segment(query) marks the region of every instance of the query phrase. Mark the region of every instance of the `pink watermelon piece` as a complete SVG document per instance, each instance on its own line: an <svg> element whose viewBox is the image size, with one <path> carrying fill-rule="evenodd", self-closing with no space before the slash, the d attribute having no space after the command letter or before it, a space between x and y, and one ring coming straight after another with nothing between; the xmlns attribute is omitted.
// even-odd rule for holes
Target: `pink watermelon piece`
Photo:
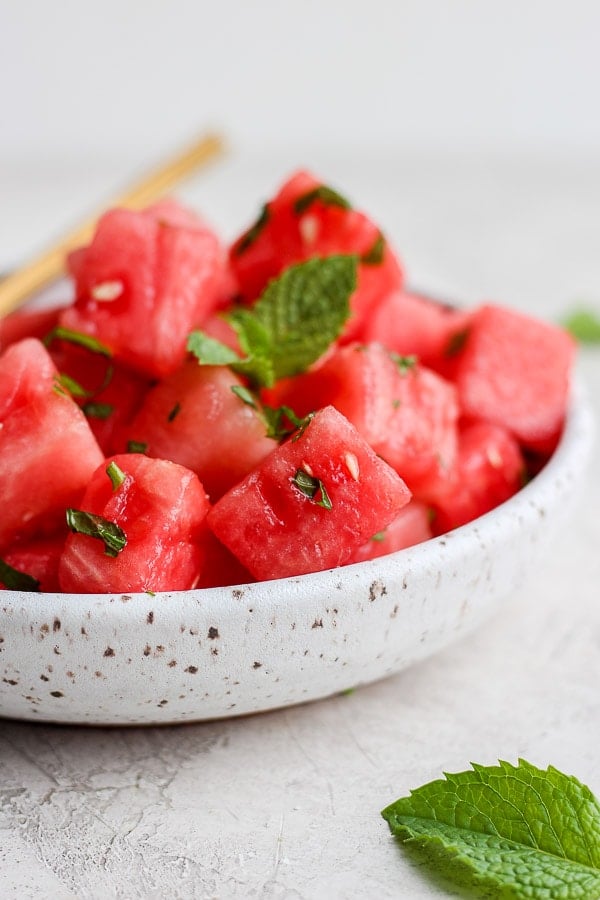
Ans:
<svg viewBox="0 0 600 900"><path fill-rule="evenodd" d="M65 327L91 335L107 345L118 359L146 375L161 377L175 370L185 358L187 334L200 322L207 318L221 299L225 265L224 253L215 234L190 212L169 201L141 212L115 208L100 217L92 244L70 256L69 265L75 281L76 303L63 312L60 322Z"/></svg>
<svg viewBox="0 0 600 900"><path fill-rule="evenodd" d="M430 539L433 535L431 524L431 509L425 504L413 498L400 512L394 520L383 530L375 534L365 543L355 551L351 558L351 562L360 562L380 557L401 550Z"/></svg>
<svg viewBox="0 0 600 900"><path fill-rule="evenodd" d="M525 468L524 459L517 442L511 434L502 427L484 422L476 422L462 428L459 435L459 446L457 463L444 484L440 482L434 504L435 514L433 521L434 533L440 534L467 523L489 511L508 499L517 492L522 485Z"/></svg>
<svg viewBox="0 0 600 900"><path fill-rule="evenodd" d="M388 525L410 499L410 492L396 473L378 457L347 419L331 406L317 412L304 430L274 450L253 472L221 498L209 513L207 521L216 536L258 580L262 580L303 574L346 564L355 550L375 533Z"/></svg>
<svg viewBox="0 0 600 900"><path fill-rule="evenodd" d="M463 414L469 418L485 420L508 429L522 445L534 451L549 453L555 446L564 422L569 388L569 376L574 358L575 344L571 337L560 328L515 311L492 305L484 305L474 313L465 345L457 361L456 383Z"/></svg>
<svg viewBox="0 0 600 900"><path fill-rule="evenodd" d="M81 592L120 592L186 590L195 587L199 581L206 552L204 544L204 520L209 507L208 499L199 480L194 473L170 461L152 459L140 454L122 454L108 459L95 471L81 500L79 509L97 515L121 528L126 536L126 546L114 557L106 554L102 541L86 534L73 533L68 536L59 566L59 580L62 591ZM115 463L125 476L121 484L115 488L106 470L110 463Z"/></svg>
<svg viewBox="0 0 600 900"><path fill-rule="evenodd" d="M64 508L78 501L92 473L103 459L103 455L80 408L56 383L57 372L44 346L36 338L27 338L9 347L0 358L0 482L2 486L3 511L0 520L0 551L9 546L17 538L29 538L41 532L51 532L64 522Z"/></svg>
<svg viewBox="0 0 600 900"><path fill-rule="evenodd" d="M10 566L19 572L30 576L39 582L39 590L43 592L56 592L60 590L58 579L58 570L59 562L64 546L66 535L62 530L58 535L50 537L18 542L5 551L2 558ZM4 587L0 582L0 588Z"/></svg>
<svg viewBox="0 0 600 900"><path fill-rule="evenodd" d="M257 411L233 392L232 388L241 388L244 382L226 367L200 366L195 359L190 359L178 370L149 391L140 409L126 431L126 438L147 445L145 451L149 456L172 460L194 471L199 477L213 502L258 465L275 446L274 440L266 437L266 428Z"/></svg>

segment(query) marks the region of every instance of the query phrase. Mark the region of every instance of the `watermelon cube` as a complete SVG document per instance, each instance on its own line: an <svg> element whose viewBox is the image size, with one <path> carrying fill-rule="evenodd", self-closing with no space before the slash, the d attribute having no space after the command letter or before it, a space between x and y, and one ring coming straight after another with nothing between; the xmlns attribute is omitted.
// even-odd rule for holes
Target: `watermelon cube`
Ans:
<svg viewBox="0 0 600 900"><path fill-rule="evenodd" d="M191 213L172 202L164 202L141 212L122 209L111 210L101 217L91 244L71 255L69 262L71 273L75 279L76 301L61 314L62 326L94 336L108 346L117 358L145 375L161 377L177 369L185 357L187 336L193 327L207 318L222 298L225 264L224 254L214 233Z"/></svg>
<svg viewBox="0 0 600 900"><path fill-rule="evenodd" d="M3 553L3 561L19 572L28 575L39 582L39 590L45 592L59 591L58 572L59 561L63 550L66 537L66 530L62 530L59 534L49 537L17 542ZM0 583L0 588L6 587Z"/></svg>
<svg viewBox="0 0 600 900"><path fill-rule="evenodd" d="M191 589L198 584L206 551L203 538L205 533L204 520L209 507L208 499L196 474L170 461L152 459L140 454L122 454L108 459L95 471L80 503L79 510L100 517L104 522L121 529L126 545L114 555L108 554L102 540L87 533L73 533L68 536L59 566L59 580L62 591L83 592L129 592ZM120 473L122 480L116 483L106 470L112 464L112 471Z"/></svg>
<svg viewBox="0 0 600 900"><path fill-rule="evenodd" d="M75 402L56 382L57 372L44 346L36 338L27 338L10 346L0 358L0 482L2 486L2 514L0 518L0 552L18 538L31 537L42 531L49 534L64 522L64 508L78 501L94 471L104 458L84 415Z"/></svg>
<svg viewBox="0 0 600 900"><path fill-rule="evenodd" d="M573 361L575 346L571 337L560 328L512 310L492 305L484 305L473 314L466 343L457 360L456 382L462 412L467 418L482 419L506 428L527 448L541 453L550 453L556 444L564 421L569 385L569 375Z"/></svg>
<svg viewBox="0 0 600 900"><path fill-rule="evenodd" d="M440 482L433 505L434 509L433 528L437 535L462 525L489 511L512 496L522 486L525 469L525 463L517 441L506 429L486 422L475 422L462 428L459 434L459 444L457 462L444 483Z"/></svg>
<svg viewBox="0 0 600 900"><path fill-rule="evenodd" d="M146 396L141 408L126 431L126 439L145 444L148 456L172 460L194 471L199 477L213 502L258 465L275 446L274 440L266 437L266 428L256 409L244 402L231 388L242 388L243 381L226 367L201 366L195 359L190 359L178 370L151 389Z"/></svg>
<svg viewBox="0 0 600 900"><path fill-rule="evenodd" d="M376 532L386 527L409 501L411 495L403 481L370 447L346 418L330 406L319 411L305 428L273 451L253 472L221 498L209 513L207 522L217 537L257 579L262 580L303 574L342 565L349 561L353 552Z"/></svg>

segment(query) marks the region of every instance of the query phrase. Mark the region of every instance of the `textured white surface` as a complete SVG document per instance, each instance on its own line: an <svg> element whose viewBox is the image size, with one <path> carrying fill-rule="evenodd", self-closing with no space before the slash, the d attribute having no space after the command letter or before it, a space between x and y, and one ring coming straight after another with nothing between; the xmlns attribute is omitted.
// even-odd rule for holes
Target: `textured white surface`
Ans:
<svg viewBox="0 0 600 900"><path fill-rule="evenodd" d="M550 763L576 775L600 795L600 696L600 608L598 604L600 476L592 470L588 489L571 526L524 591L517 592L496 617L473 636L400 675L354 693L304 707L234 721L149 730L87 730L0 722L0 895L9 898L248 898L424 898L445 896L395 845L378 813L385 804L442 772L464 769L470 760L486 763L523 756L540 766ZM600 167L561 164L398 161L378 165L321 159L320 169L380 218L403 251L415 284L474 302L487 295L552 319L579 297L600 304ZM35 172L35 187L26 168L0 171L2 264L28 250L28 237L37 229L37 241L70 209L72 215L101 191L102 173ZM228 230L246 218L256 195L265 195L295 156L274 163L230 163L190 190L189 195ZM600 413L600 351L591 350L581 360L596 409ZM119 177L116 169L105 173L106 180Z"/></svg>

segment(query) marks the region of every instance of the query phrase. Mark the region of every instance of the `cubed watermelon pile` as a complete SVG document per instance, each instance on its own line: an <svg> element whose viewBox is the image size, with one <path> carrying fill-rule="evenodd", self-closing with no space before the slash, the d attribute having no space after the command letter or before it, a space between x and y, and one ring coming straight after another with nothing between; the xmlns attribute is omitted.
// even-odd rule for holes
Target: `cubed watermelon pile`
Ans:
<svg viewBox="0 0 600 900"><path fill-rule="evenodd" d="M184 590L295 576L370 559L399 550L468 523L511 497L550 458L564 424L574 352L573 340L560 328L490 302L467 311L409 292L400 260L378 226L339 192L303 170L292 175L228 249L206 223L171 199L139 212L117 208L102 215L90 244L71 253L66 263L73 285L72 301L52 310L13 313L0 322L0 473L3 511L0 520L0 587L32 591L117 592Z"/></svg>

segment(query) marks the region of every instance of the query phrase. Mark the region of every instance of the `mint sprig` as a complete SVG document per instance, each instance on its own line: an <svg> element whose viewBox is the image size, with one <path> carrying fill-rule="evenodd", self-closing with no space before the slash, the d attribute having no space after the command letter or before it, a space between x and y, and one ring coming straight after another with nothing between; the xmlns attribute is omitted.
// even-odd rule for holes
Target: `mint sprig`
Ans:
<svg viewBox="0 0 600 900"><path fill-rule="evenodd" d="M350 202L342 195L334 189L326 185L322 184L308 191L297 198L294 203L294 212L297 214L303 214L317 199L327 206L335 206L347 210L352 208Z"/></svg>
<svg viewBox="0 0 600 900"><path fill-rule="evenodd" d="M417 851L439 874L466 887L486 889L488 896L534 900L589 900L600 897L600 804L587 787L552 767L542 771L523 759L515 766L501 760L498 766L486 767L474 764L471 771L445 775L445 780L437 780L416 789L381 812L394 835Z"/></svg>
<svg viewBox="0 0 600 900"><path fill-rule="evenodd" d="M278 278L271 281L259 299L252 307L236 309L225 317L236 331L242 352L247 355L242 358L225 345L197 331L191 333L186 346L202 365L229 365L234 371L247 377L254 387L270 387L281 378L303 372L318 359L340 334L350 313L349 299L356 287L358 259L353 255L334 255L323 259L317 258L289 267Z"/></svg>

